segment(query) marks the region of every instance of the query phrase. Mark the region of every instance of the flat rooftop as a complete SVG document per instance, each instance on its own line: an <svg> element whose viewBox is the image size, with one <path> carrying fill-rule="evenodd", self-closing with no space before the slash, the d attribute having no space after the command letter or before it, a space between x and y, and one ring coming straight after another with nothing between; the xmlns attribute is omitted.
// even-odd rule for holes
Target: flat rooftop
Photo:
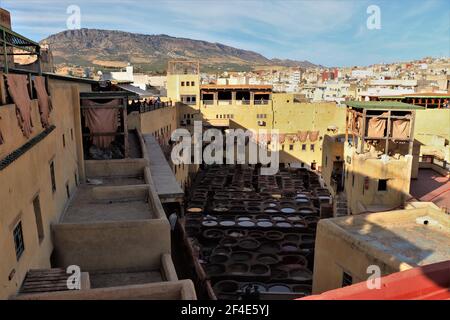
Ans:
<svg viewBox="0 0 450 320"><path fill-rule="evenodd" d="M392 263L392 257L395 257L398 261L406 263L414 267L450 260L450 216L436 209L430 207L357 215L324 220L320 223L336 225L339 233L356 247L364 247L364 251L376 256L388 264Z"/></svg>
<svg viewBox="0 0 450 320"><path fill-rule="evenodd" d="M120 221L151 219L152 217L146 197L136 196L131 196L127 198L104 198L100 199L95 196L94 189L98 186L86 185L84 184L79 186L77 192L71 200L69 205L62 218L62 223L84 223L97 222Z"/></svg>
<svg viewBox="0 0 450 320"><path fill-rule="evenodd" d="M160 282L164 281L160 271L158 270L147 270L149 271L125 272L115 271L107 272L89 272L89 276L91 288L102 288L124 286Z"/></svg>
<svg viewBox="0 0 450 320"><path fill-rule="evenodd" d="M349 107L365 109L372 110L423 110L426 108L424 107L405 103L396 101L346 101L343 103Z"/></svg>
<svg viewBox="0 0 450 320"><path fill-rule="evenodd" d="M147 149L150 166L150 170L154 185L157 193L160 198L161 202L171 202L175 199L183 200L184 193L176 179L174 174L160 146L154 137L150 134L144 134L143 139Z"/></svg>
<svg viewBox="0 0 450 320"><path fill-rule="evenodd" d="M438 207L445 208L450 212L450 179L439 174L431 169L419 169L418 175L417 179L411 180L410 194L420 201L432 202L435 203Z"/></svg>
<svg viewBox="0 0 450 320"><path fill-rule="evenodd" d="M272 85L253 85L247 84L249 85L243 84L245 85L237 84L220 85L218 84L209 84L207 85L201 85L200 89L205 90L235 90L233 89L240 90L263 90L272 91L273 87Z"/></svg>

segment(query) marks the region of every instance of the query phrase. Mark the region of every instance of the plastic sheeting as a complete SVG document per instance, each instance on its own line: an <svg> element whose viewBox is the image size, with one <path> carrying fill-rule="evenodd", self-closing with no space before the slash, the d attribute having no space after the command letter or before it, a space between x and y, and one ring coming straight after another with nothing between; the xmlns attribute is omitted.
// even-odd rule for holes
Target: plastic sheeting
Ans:
<svg viewBox="0 0 450 320"><path fill-rule="evenodd" d="M31 136L33 126L31 116L31 100L29 96L27 85L27 75L11 74L7 74L6 76L9 94L13 101L16 106L16 113L19 125L25 137L28 138Z"/></svg>
<svg viewBox="0 0 450 320"><path fill-rule="evenodd" d="M395 139L409 139L410 137L410 120L408 119L397 119L399 120L395 120L391 123L393 124L392 133L392 137Z"/></svg>
<svg viewBox="0 0 450 320"><path fill-rule="evenodd" d="M94 101L90 100L83 100L83 106L96 106L97 108L90 108L84 109L84 113L86 125L89 129L91 133L112 133L117 131L118 125L118 108L111 108L112 106L116 106L120 104L120 102L117 98L105 103L98 103ZM115 136L94 136L92 139L93 144L101 148L105 149L110 147L111 143L115 138ZM110 107L110 108L98 108L100 106Z"/></svg>
<svg viewBox="0 0 450 320"><path fill-rule="evenodd" d="M40 76L36 76L33 80L34 87L36 91L37 95L40 114L41 122L43 127L46 128L50 126L49 119L49 115L52 109L51 101L46 89L45 84L45 78Z"/></svg>
<svg viewBox="0 0 450 320"><path fill-rule="evenodd" d="M309 140L312 142L314 142L318 140L319 135L319 131L309 131Z"/></svg>

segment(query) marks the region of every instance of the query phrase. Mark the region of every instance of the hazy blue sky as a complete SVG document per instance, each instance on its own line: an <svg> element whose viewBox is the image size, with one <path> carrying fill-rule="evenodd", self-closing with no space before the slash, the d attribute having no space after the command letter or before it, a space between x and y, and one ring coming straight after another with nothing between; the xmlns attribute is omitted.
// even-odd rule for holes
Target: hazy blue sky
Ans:
<svg viewBox="0 0 450 320"><path fill-rule="evenodd" d="M427 56L450 56L450 0L392 0L388 1L342 0L331 1L297 0L228 0L176 0L168 1L152 0L145 1L119 0L0 0L0 6L11 11L14 30L34 40L40 40L51 34L67 29L67 8L71 5L77 5L81 10L81 27L120 30L148 34L164 34L221 43L258 52L269 58L277 57L304 60L329 66L359 65L415 59ZM369 15L366 11L369 5L378 5L381 11L381 29L369 30L366 25Z"/></svg>

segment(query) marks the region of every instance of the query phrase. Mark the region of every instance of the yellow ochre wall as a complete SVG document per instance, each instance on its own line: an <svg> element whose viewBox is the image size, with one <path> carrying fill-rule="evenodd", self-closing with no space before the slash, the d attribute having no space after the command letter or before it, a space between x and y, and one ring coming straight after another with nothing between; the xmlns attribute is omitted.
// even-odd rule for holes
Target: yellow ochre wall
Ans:
<svg viewBox="0 0 450 320"><path fill-rule="evenodd" d="M352 214L356 214L371 211L382 211L398 209L408 198L410 186L412 163L413 157L408 155L397 160L391 157L385 164L381 159L371 158L369 154L357 154L354 149L346 145L344 149L345 171L345 188L347 197L348 205ZM387 191L378 191L378 183L379 179L388 179L387 184ZM365 189L365 178L368 177L368 190Z"/></svg>
<svg viewBox="0 0 450 320"><path fill-rule="evenodd" d="M450 137L450 109L428 109L426 110L417 110L416 115L415 128L414 132L416 140L422 144L420 150L421 155L424 154L433 154L435 153L442 154L447 162L450 162L450 147L449 143Z"/></svg>
<svg viewBox="0 0 450 320"><path fill-rule="evenodd" d="M49 92L52 98L53 108L49 121L57 127L52 132L0 172L0 181L4 182L0 187L0 250L1 254L0 275L0 299L5 299L16 293L27 271L31 268L50 268L50 258L53 248L49 224L57 222L68 200L66 192L66 183L68 183L71 195L76 187L75 174L80 177L78 170L78 156L76 143L77 139L74 118L74 110L79 109L79 90L90 91L90 86L79 83L49 79ZM6 144L0 145L0 159L23 145L28 140L23 135L18 125L14 105L2 105L0 109L0 124ZM21 220L24 242L24 252L17 262L13 237L13 230ZM44 230L44 238L40 244L38 238L36 221L33 206L33 200L39 194L40 205ZM33 100L32 109L32 118L34 126L33 137L43 131L38 111L37 100ZM52 192L50 173L50 163L54 161L56 185L56 193ZM65 147L63 147L62 133L65 135ZM73 139L70 130L73 129Z"/></svg>

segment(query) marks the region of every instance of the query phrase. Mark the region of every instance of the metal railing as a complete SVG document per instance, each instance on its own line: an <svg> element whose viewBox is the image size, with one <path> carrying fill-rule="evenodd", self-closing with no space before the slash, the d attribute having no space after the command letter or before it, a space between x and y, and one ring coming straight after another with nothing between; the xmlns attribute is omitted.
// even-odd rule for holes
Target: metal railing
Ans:
<svg viewBox="0 0 450 320"><path fill-rule="evenodd" d="M163 108L172 106L174 104L170 102L157 102L153 104L143 104L137 107L139 108L134 110L132 106L127 107L132 111L136 111L139 110L140 113L143 113L152 111Z"/></svg>
<svg viewBox="0 0 450 320"><path fill-rule="evenodd" d="M0 46L2 50L1 54L3 55L3 66L5 73L8 73L10 68L15 66L14 65L13 59L10 64L9 57L17 55L36 55L38 62L38 73L41 73L40 61L40 57L41 53L39 44L9 29L3 26L0 26ZM15 52L14 49L18 49L20 50Z"/></svg>

